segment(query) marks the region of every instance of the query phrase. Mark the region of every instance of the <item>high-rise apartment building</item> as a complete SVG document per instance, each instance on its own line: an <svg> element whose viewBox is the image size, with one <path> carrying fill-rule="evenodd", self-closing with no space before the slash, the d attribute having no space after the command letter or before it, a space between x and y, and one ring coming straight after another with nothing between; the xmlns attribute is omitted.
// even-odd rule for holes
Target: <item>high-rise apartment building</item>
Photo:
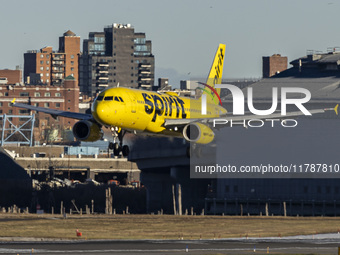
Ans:
<svg viewBox="0 0 340 255"><path fill-rule="evenodd" d="M139 88L151 90L154 83L154 56L152 55L151 42L146 39L145 33L135 33L134 28L129 24L125 25L119 24L114 24L104 28L104 32L89 32L89 39L84 40L83 45L83 53L80 57L79 68L79 79L80 91L88 95L93 97L107 87L114 87L118 85L126 87Z"/></svg>
<svg viewBox="0 0 340 255"><path fill-rule="evenodd" d="M78 62L80 51L80 37L73 33L73 32L69 30L64 33L62 37L59 37L59 51L53 51L52 47L48 46L41 49L39 51L35 50L31 50L24 54L24 77L25 83L30 84L61 85L64 78L72 75L78 82Z"/></svg>

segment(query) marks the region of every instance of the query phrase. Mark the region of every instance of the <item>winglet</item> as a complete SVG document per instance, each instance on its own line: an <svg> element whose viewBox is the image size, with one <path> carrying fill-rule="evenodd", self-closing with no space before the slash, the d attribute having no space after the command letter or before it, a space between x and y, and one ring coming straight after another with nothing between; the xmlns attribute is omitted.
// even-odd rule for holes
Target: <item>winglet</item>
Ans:
<svg viewBox="0 0 340 255"><path fill-rule="evenodd" d="M11 105L13 105L15 102L16 98L15 98L11 101Z"/></svg>
<svg viewBox="0 0 340 255"><path fill-rule="evenodd" d="M337 104L334 108L334 110L336 114L337 116L338 114L338 110L339 104Z"/></svg>

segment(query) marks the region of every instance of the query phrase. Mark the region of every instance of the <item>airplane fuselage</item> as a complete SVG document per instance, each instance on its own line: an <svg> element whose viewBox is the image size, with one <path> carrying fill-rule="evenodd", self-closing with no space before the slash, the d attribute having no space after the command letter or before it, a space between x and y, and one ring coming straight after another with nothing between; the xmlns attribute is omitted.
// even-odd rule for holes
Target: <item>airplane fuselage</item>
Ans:
<svg viewBox="0 0 340 255"><path fill-rule="evenodd" d="M92 114L96 121L106 127L119 127L126 130L147 132L159 134L166 133L168 136L170 132L175 136L181 135L179 130L169 130L164 127L164 123L165 119L194 119L219 117L224 114L226 114L226 110L221 106L213 104L207 104L207 115L201 115L201 100L178 96L174 92L162 93L152 92L134 89L124 88L110 88L100 93L93 104L92 109Z"/></svg>

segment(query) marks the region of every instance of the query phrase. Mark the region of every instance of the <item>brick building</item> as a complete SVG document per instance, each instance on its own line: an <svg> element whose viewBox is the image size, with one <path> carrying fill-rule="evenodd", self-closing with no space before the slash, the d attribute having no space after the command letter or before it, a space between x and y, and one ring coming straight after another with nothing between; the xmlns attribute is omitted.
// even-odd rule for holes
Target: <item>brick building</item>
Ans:
<svg viewBox="0 0 340 255"><path fill-rule="evenodd" d="M5 70L0 70L0 78L7 78L2 80L6 80L6 84L22 84L22 70L16 69L18 70L14 70L4 69Z"/></svg>
<svg viewBox="0 0 340 255"><path fill-rule="evenodd" d="M71 74L78 82L78 60L80 52L80 37L75 35L72 31L69 30L64 33L62 37L59 37L59 51L53 51L52 47L48 46L41 49L39 51L35 50L31 50L24 54L24 78L26 84L36 84L57 85L61 85L63 79Z"/></svg>
<svg viewBox="0 0 340 255"><path fill-rule="evenodd" d="M273 76L287 69L288 58L287 57L283 57L279 54L275 54L269 57L263 57L263 78L268 78Z"/></svg>
<svg viewBox="0 0 340 255"><path fill-rule="evenodd" d="M66 111L79 112L79 88L76 79L70 75L64 79L60 86L46 85L27 85L23 86L19 85L0 85L0 115L4 114L13 115L29 115L31 111L24 109L9 106L11 102L15 97L17 102L24 103L40 107L46 107L58 110ZM38 112L35 117L35 135L34 133L35 140L45 140L46 138L42 136L43 131L47 129L50 130L61 130L71 128L77 120L64 118L53 119L49 114ZM12 120L14 125L23 124L27 119L16 118Z"/></svg>

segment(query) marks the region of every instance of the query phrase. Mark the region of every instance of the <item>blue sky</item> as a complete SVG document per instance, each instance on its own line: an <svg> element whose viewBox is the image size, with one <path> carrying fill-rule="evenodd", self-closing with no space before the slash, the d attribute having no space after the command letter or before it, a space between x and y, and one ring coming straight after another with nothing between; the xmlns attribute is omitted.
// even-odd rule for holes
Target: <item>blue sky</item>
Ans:
<svg viewBox="0 0 340 255"><path fill-rule="evenodd" d="M44 0L10 1L0 0L1 12L0 30L1 34L0 61L0 68L14 69L16 65L23 66L23 53L32 49L39 49L45 46L52 46L57 49L59 36L69 29L74 32L83 39L87 38L90 31L102 31L104 26L114 23L129 23L133 25L136 32L145 32L148 39L152 40L153 49L156 65L156 77L168 77L171 84L177 86L180 79L192 79L196 77L206 77L211 64L213 56L219 43L224 43L228 46L224 69L224 78L259 78L262 74L262 56L268 56L277 53L287 56L289 61L306 54L307 50L326 51L328 47L340 46L340 36L337 19L340 9L340 2L333 0L237 0L233 1L221 0L174 0L170 1L158 0L128 0L124 1L108 0L66 0L50 1Z"/></svg>

